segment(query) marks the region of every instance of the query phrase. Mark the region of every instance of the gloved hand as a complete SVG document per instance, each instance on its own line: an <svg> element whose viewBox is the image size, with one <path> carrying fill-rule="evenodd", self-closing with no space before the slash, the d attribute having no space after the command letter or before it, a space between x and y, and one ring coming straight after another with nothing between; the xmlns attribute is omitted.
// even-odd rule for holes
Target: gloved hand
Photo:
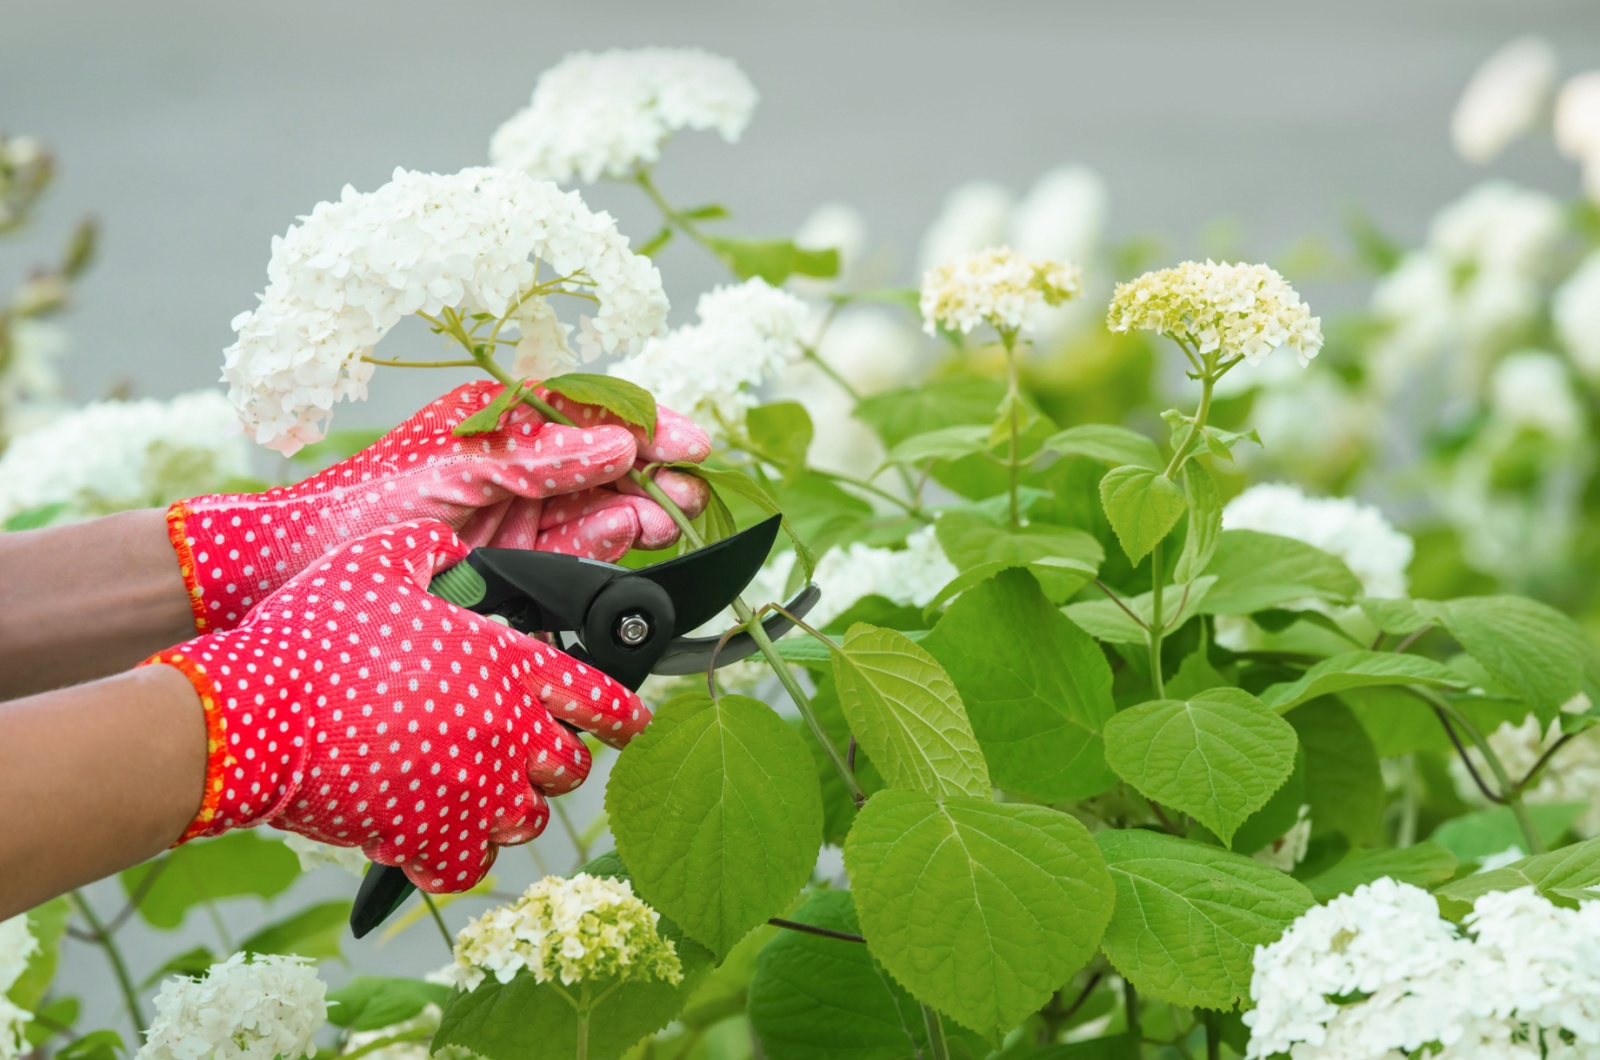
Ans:
<svg viewBox="0 0 1600 1060"><path fill-rule="evenodd" d="M573 790L586 778L592 761L585 747L557 717L620 747L645 727L651 715L630 690L552 647L426 593L433 576L463 559L470 549L441 521L425 520L388 527L334 548L258 604L235 629L206 634L146 660L180 669L200 694L210 740L202 808L180 841L266 823L338 846L359 846L374 862L401 866L416 886L431 892L466 890L483 878L499 845L522 843L540 834L549 819L546 797Z"/></svg>
<svg viewBox="0 0 1600 1060"><path fill-rule="evenodd" d="M417 413L361 452L297 484L260 493L210 495L177 502L168 509L169 536L179 558L199 631L233 628L257 602L330 549L382 526L424 518L445 521L471 546L534 548L614 561L631 548L658 549L676 542L678 531L668 514L624 477L638 462L702 461L711 449L709 438L691 421L662 407L653 444L640 430L592 407L562 401L560 408L582 426L568 427L548 422L521 403L505 414L493 432L457 438L452 429L503 391L500 384L487 381L465 384ZM703 481L679 472L658 468L654 480L692 518L703 509L708 495ZM572 494L571 502L556 506L549 499Z"/></svg>

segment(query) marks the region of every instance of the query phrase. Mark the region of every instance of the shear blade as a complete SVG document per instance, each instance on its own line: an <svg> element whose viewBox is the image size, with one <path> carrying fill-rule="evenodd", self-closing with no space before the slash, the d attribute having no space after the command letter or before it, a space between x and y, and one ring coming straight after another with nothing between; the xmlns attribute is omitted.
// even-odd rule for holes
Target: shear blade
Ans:
<svg viewBox="0 0 1600 1060"><path fill-rule="evenodd" d="M762 522L712 544L667 562L638 569L632 575L650 580L666 591L673 602L677 630L692 630L709 621L732 603L761 569L771 551L781 525L781 516L772 516Z"/></svg>

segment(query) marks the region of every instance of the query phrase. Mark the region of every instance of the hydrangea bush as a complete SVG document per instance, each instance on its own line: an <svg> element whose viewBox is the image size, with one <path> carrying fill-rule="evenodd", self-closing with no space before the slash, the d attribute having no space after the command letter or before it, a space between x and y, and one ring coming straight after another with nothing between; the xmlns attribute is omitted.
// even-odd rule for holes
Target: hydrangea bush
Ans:
<svg viewBox="0 0 1600 1060"><path fill-rule="evenodd" d="M506 395L462 430L483 429L518 400L559 418L566 397L653 426L657 400L697 419L719 444L699 474L714 495L679 547L698 548L776 511L789 533L743 598L709 629L749 625L811 581L824 595L794 633L753 660L697 678L651 679L655 722L609 765L603 816L568 823L584 863L559 877L505 852L491 884L401 916L397 930L442 932L450 962L351 979L337 965L348 901L282 910L250 937L162 959L123 953L117 930L132 917L170 929L227 898L279 896L302 871L362 868L347 852L242 832L184 846L123 874L124 908L108 915L79 893L0 926L0 1057L358 1057L896 1058L1579 1056L1600 1054L1600 761L1593 615L1591 405L1600 370L1600 213L1502 183L1485 184L1439 214L1425 246L1405 250L1363 224L1351 240L1375 279L1369 310L1325 325L1287 277L1315 269L1206 259L1167 266L1104 242L1105 187L1079 167L1048 174L1025 197L988 183L957 189L924 240L918 288L886 286L853 210L825 205L791 239L732 237L722 206L678 207L651 170L677 130L714 130L734 142L754 114L755 88L731 62L696 51L655 50L575 55L541 77L530 105L495 134L489 168L414 174L319 205L273 244L267 289L225 356L232 407L256 441L297 457L273 475L359 447L363 435L328 429L339 402L364 398L378 368L489 373ZM119 465L51 472L51 424L19 437L0 461L0 500L15 529L183 496L245 473L208 396L157 407L94 405L73 414L123 441ZM1451 126L1466 157L1483 162L1540 119L1556 77L1553 51L1523 40L1483 67ZM72 983L51 980L68 929L111 961L134 1036L79 1027ZM675 329L652 255L673 238L696 244L730 272ZM661 229L636 240L555 182L630 181L661 213ZM1555 137L1579 163L1600 168L1600 111L1587 74L1562 90ZM439 361L397 361L378 347L397 326L430 327L443 343ZM182 479L155 473L168 452L191 453Z"/></svg>

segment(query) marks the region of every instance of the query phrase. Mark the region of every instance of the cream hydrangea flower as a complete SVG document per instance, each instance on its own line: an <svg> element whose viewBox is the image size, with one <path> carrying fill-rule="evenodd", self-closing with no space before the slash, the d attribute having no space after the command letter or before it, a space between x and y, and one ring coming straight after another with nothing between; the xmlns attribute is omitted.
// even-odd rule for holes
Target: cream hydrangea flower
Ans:
<svg viewBox="0 0 1600 1060"><path fill-rule="evenodd" d="M558 979L564 984L602 977L661 979L674 984L682 980L682 969L674 944L658 932L659 914L636 896L629 881L580 873L569 880L550 876L530 886L520 899L489 911L469 924L457 936L453 974L455 984L470 992L490 976L503 985L524 970L540 983Z"/></svg>
<svg viewBox="0 0 1600 1060"><path fill-rule="evenodd" d="M95 402L54 417L15 438L0 457L0 518L58 503L67 505L54 521L71 522L126 509L164 505L175 499L215 491L230 479L249 474L249 445L239 432L236 411L219 391L198 391L165 401L155 400Z"/></svg>
<svg viewBox="0 0 1600 1060"><path fill-rule="evenodd" d="M638 384L656 396L658 402L690 416L713 433L723 424L741 423L746 410L758 403L754 390L800 356L801 333L809 314L803 301L755 277L741 284L721 286L701 296L697 308L699 323L682 326L660 338L651 340L637 356L611 366L610 374Z"/></svg>
<svg viewBox="0 0 1600 1060"><path fill-rule="evenodd" d="M396 169L391 182L368 194L347 186L338 202L323 202L282 237L275 238L261 305L233 320L239 340L225 351L224 378L248 433L259 442L288 454L321 437L335 401L363 399L374 366L362 360L403 317L417 312L435 316L446 308L503 317L536 283L566 277L599 300L592 318L584 317L578 343L582 359L631 350L662 329L668 305L658 272L648 259L634 254L608 214L591 212L578 195L512 170L475 168L445 175ZM509 328L540 324L537 306L510 320Z"/></svg>
<svg viewBox="0 0 1600 1060"><path fill-rule="evenodd" d="M1031 313L1039 307L1059 305L1081 292L1079 269L1070 263L1034 260L1004 247L995 247L940 265L927 272L922 281L920 307L926 333L934 336L940 327L966 334L986 322L1002 333L1015 333L1028 327Z"/></svg>
<svg viewBox="0 0 1600 1060"><path fill-rule="evenodd" d="M32 1014L10 1001L5 995L27 969L29 961L38 949L38 942L31 933L26 915L20 915L0 922L0 1060L15 1060L28 1049L24 1036L25 1025L33 1019Z"/></svg>
<svg viewBox="0 0 1600 1060"><path fill-rule="evenodd" d="M136 1060L268 1060L315 1055L313 1037L327 1018L326 987L309 958L237 954L211 967L202 979L176 977L166 980L155 1000L156 1017Z"/></svg>
<svg viewBox="0 0 1600 1060"><path fill-rule="evenodd" d="M1165 334L1203 356L1217 352L1224 362L1239 358L1254 366L1285 344L1295 351L1303 367L1317 355L1323 343L1319 317L1314 317L1288 282L1268 265L1207 262L1189 261L1168 269L1149 272L1116 288L1106 322L1111 331L1150 330Z"/></svg>
<svg viewBox="0 0 1600 1060"><path fill-rule="evenodd" d="M729 143L738 141L758 102L755 88L734 61L696 49L649 48L572 53L540 76L529 105L503 124L491 139L490 156L495 165L521 170L535 177L564 183L576 178L590 183L603 176L624 177L639 165L657 162L663 142L677 129L715 130Z"/></svg>
<svg viewBox="0 0 1600 1060"><path fill-rule="evenodd" d="M1457 152L1469 162L1482 163L1489 161L1515 139L1530 129L1539 116L1553 87L1558 63L1553 47L1541 37L1527 36L1509 42L1489 57L1473 74L1452 114L1451 133Z"/></svg>

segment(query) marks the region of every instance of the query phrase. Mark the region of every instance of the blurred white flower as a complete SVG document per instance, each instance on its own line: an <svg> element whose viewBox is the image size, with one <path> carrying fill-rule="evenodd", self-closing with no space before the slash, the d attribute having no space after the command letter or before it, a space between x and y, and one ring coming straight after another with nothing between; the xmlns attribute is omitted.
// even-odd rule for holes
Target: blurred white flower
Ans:
<svg viewBox="0 0 1600 1060"><path fill-rule="evenodd" d="M249 446L239 432L236 412L223 395L215 391L198 391L166 401L154 400L97 402L53 416L48 422L14 439L0 458L0 519L60 502L68 506L53 522L70 522L126 509L164 505L175 499L215 491L229 480L249 474Z"/></svg>
<svg viewBox="0 0 1600 1060"><path fill-rule="evenodd" d="M1554 136L1558 148L1564 155L1582 164L1585 189L1591 198L1600 200L1600 71L1592 71L1572 77L1562 88L1557 97L1554 120Z"/></svg>
<svg viewBox="0 0 1600 1060"><path fill-rule="evenodd" d="M550 876L530 886L520 899L487 912L458 933L455 949L454 980L461 989L473 990L489 976L504 985L524 970L541 984L559 978L563 984L605 977L624 979L661 979L674 984L681 981L683 971L673 943L658 932L659 914L637 897L628 881L580 873L569 880Z"/></svg>
<svg viewBox="0 0 1600 1060"><path fill-rule="evenodd" d="M1484 857L1479 862L1478 872L1485 873L1510 865L1525 858L1527 854L1519 844L1513 844L1504 850ZM1456 764L1453 759L1452 765Z"/></svg>
<svg viewBox="0 0 1600 1060"><path fill-rule="evenodd" d="M370 1060L474 1060L475 1054L462 1046L446 1045L434 1050L430 1038L394 1042L377 1048L371 1048L377 1043L414 1032L425 1032L430 1035L437 1033L442 1019L442 1010L436 1005L429 1003L414 1018L372 1030L351 1032L340 1055L360 1054ZM430 982L438 981L442 985L452 985L453 979L449 976L439 980L431 973L426 979Z"/></svg>
<svg viewBox="0 0 1600 1060"><path fill-rule="evenodd" d="M287 453L321 437L335 401L363 399L374 366L362 360L401 318L416 312L436 316L446 308L501 317L536 283L564 277L599 300L592 318L584 317L578 349L585 362L604 352L628 351L662 329L668 307L658 272L648 259L632 253L609 215L591 212L578 195L512 170L476 168L446 175L396 170L391 182L368 194L347 186L338 202L324 202L273 242L268 285L257 308L234 318L238 341L225 351L224 379L248 431L258 442Z"/></svg>
<svg viewBox="0 0 1600 1060"><path fill-rule="evenodd" d="M543 380L562 373L579 363L579 357L571 348L568 342L572 326L561 321L547 299L535 297L526 300L519 306L512 318L516 323L520 336L516 346L512 373L521 378Z"/></svg>
<svg viewBox="0 0 1600 1060"><path fill-rule="evenodd" d="M800 355L808 309L798 298L755 277L739 285L721 286L701 296L697 306L699 321L649 341L636 357L611 366L610 374L633 382L652 392L660 403L689 416L711 431L741 422L745 411L756 403L755 388L775 376Z"/></svg>
<svg viewBox="0 0 1600 1060"><path fill-rule="evenodd" d="M1236 452L1249 463L1266 462L1292 472L1295 477L1323 483L1337 479L1357 461L1370 444L1381 422L1374 409L1331 372L1312 370L1302 373L1289 359L1268 359L1261 371L1294 371L1298 376L1287 381L1270 383L1255 399L1249 418L1262 440L1263 447L1243 446ZM1222 380L1249 379L1259 374L1232 372Z"/></svg>
<svg viewBox="0 0 1600 1060"><path fill-rule="evenodd" d="M1527 430L1543 433L1558 442L1576 442L1585 434L1585 411L1571 380L1566 362L1556 355L1543 351L1527 350L1510 354L1497 363L1490 378L1489 399L1491 414L1497 426L1510 433Z"/></svg>
<svg viewBox="0 0 1600 1060"><path fill-rule="evenodd" d="M654 163L667 136L680 129L715 130L729 143L738 141L758 102L755 87L732 60L696 49L647 48L573 53L540 75L529 105L503 124L492 137L489 154L494 165L521 170L541 180L593 182L603 176L626 177L639 165Z"/></svg>
<svg viewBox="0 0 1600 1060"><path fill-rule="evenodd" d="M1564 347L1583 376L1593 383L1600 383L1600 252L1586 258L1554 295L1552 305L1553 323Z"/></svg>
<svg viewBox="0 0 1600 1060"><path fill-rule="evenodd" d="M295 853L302 871L311 871L326 866L336 867L359 878L363 876L370 863L359 847L343 847L322 843L291 832L285 832L281 838L285 846Z"/></svg>
<svg viewBox="0 0 1600 1060"><path fill-rule="evenodd" d="M1378 509L1350 498L1333 497L1313 498L1288 483L1263 483L1251 487L1224 505L1223 528L1251 530L1295 538L1342 559L1360 581L1365 595L1387 598L1407 595L1406 570L1415 552L1412 538L1394 528Z"/></svg>
<svg viewBox="0 0 1600 1060"><path fill-rule="evenodd" d="M932 526L913 531L901 549L868 546L859 542L829 549L819 559L812 579L822 594L807 620L815 626L825 626L867 596L882 596L897 605L924 607L959 573L944 555ZM755 598L779 600L794 570L795 556L787 551L774 558L764 570L760 584L767 588L767 596L752 590Z"/></svg>
<svg viewBox="0 0 1600 1060"><path fill-rule="evenodd" d="M1600 729L1589 727L1571 738L1551 758L1535 785L1524 791L1525 800L1530 804L1581 803L1586 807L1573 823L1574 832L1586 839L1600 836ZM1559 717L1545 726L1531 713L1518 723L1504 722L1488 736L1489 745L1512 777L1524 776L1562 737ZM1486 802L1459 757L1452 757L1450 765L1456 788L1463 798L1477 805ZM1467 750L1480 776L1486 776L1486 763L1475 747ZM1588 708L1588 698L1581 696L1572 706L1580 711Z"/></svg>
<svg viewBox="0 0 1600 1060"><path fill-rule="evenodd" d="M1309 845L1311 834L1310 806L1303 803L1298 810L1296 822L1281 836L1251 855L1253 859L1288 873L1305 858Z"/></svg>
<svg viewBox="0 0 1600 1060"><path fill-rule="evenodd" d="M1560 203L1550 196L1498 180L1481 184L1439 212L1432 221L1428 245L1455 266L1471 266L1484 271L1506 271L1536 275L1546 269L1550 254L1564 232L1563 212Z"/></svg>
<svg viewBox="0 0 1600 1060"><path fill-rule="evenodd" d="M27 969L30 958L38 951L38 942L31 933L27 916L23 914L0 922L0 1060L16 1060L28 1049L24 1038L25 1024L32 1020L32 1014L10 1001L5 995Z"/></svg>
<svg viewBox="0 0 1600 1060"><path fill-rule="evenodd" d="M1078 267L1070 263L1034 260L1001 246L954 260L930 270L922 279L920 306L926 333L934 336L940 326L966 334L985 322L1002 332L1030 331L1031 315L1038 307L1059 305L1082 292Z"/></svg>
<svg viewBox="0 0 1600 1060"><path fill-rule="evenodd" d="M1309 364L1323 346L1319 318L1313 316L1289 283L1276 271L1265 265L1188 262L1169 269L1148 272L1130 282L1118 284L1106 320L1111 331L1152 330L1176 339L1203 356L1217 350L1223 360L1238 357L1255 366L1275 350L1286 345L1295 351L1302 366Z"/></svg>
<svg viewBox="0 0 1600 1060"><path fill-rule="evenodd" d="M202 978L167 978L155 1000L156 1016L136 1060L269 1060L314 1055L317 1050L312 1038L327 1019L326 987L309 958L238 954L212 966Z"/></svg>
<svg viewBox="0 0 1600 1060"><path fill-rule="evenodd" d="M1073 165L1059 168L1042 175L1012 213L1009 226L1009 243L1022 254L1041 259L1082 262L1094 260L1099 255L1109 208L1109 194L1102 177L1086 167Z"/></svg>
<svg viewBox="0 0 1600 1060"><path fill-rule="evenodd" d="M1015 200L1010 191L996 183L979 180L957 187L946 196L940 213L924 235L919 256L919 272L924 273L958 259L975 254L987 248L1005 244L1010 236L1010 222Z"/></svg>
<svg viewBox="0 0 1600 1060"><path fill-rule="evenodd" d="M0 421L8 434L18 433L16 418L25 404L49 401L61 395L61 380L56 366L68 345L66 331L55 323L24 317L9 321L8 331L0 332L0 349L4 352L3 369L0 373ZM9 350L3 349L9 339Z"/></svg>
<svg viewBox="0 0 1600 1060"><path fill-rule="evenodd" d="M799 247L810 250L836 250L840 266L836 276L828 280L818 280L797 275L790 280L800 290L825 290L845 282L859 265L867 242L866 218L854 207L838 201L819 205L794 232L793 241Z"/></svg>
<svg viewBox="0 0 1600 1060"><path fill-rule="evenodd" d="M1558 64L1553 47L1542 38L1530 36L1511 41L1491 55L1472 75L1452 116L1451 133L1457 152L1466 160L1480 164L1489 161L1513 140L1529 130L1538 119L1554 84Z"/></svg>

